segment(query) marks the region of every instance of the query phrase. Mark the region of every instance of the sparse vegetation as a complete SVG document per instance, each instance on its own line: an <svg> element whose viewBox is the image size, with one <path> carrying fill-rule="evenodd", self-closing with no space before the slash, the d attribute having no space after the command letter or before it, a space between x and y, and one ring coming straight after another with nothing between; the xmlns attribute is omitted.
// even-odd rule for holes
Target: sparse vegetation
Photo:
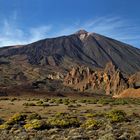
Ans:
<svg viewBox="0 0 140 140"><path fill-rule="evenodd" d="M56 127L61 128L76 127L80 125L80 123L77 118L69 118L65 117L61 118L57 117L52 118L48 119L47 124L48 122L48 125L52 128Z"/></svg>
<svg viewBox="0 0 140 140"><path fill-rule="evenodd" d="M92 129L90 128L94 129L97 129L100 125L101 124L100 121L99 121L92 119L88 119L80 126L87 129L88 128Z"/></svg>
<svg viewBox="0 0 140 140"><path fill-rule="evenodd" d="M14 114L6 123L10 125L16 124L20 122L20 121L24 121L26 119L26 115L25 114L17 113L18 114Z"/></svg>
<svg viewBox="0 0 140 140"><path fill-rule="evenodd" d="M32 113L28 115L27 119L30 120L38 119L39 121L41 118L42 117L38 114L36 113Z"/></svg>
<svg viewBox="0 0 140 140"><path fill-rule="evenodd" d="M133 99L125 100L127 99L95 98L80 99L58 98L48 98L40 99L36 98L20 99L9 98L5 99L0 101L1 107L0 112L6 113L1 117L0 126L0 134L6 138L12 136L16 139L17 134L20 139L23 139L22 133L24 132L24 136L26 139L30 139L33 137L37 137L41 139L48 137L54 139L61 139L59 138L65 139L69 137L73 138L75 134L77 136L81 135L80 140L86 136L87 139L96 139L109 138L111 137L115 139L119 138L124 136L125 132L129 133L129 137L133 138L137 137L138 133L140 130L138 126L140 122L139 105L139 100ZM11 106L11 100L15 103ZM134 126L132 131L130 126ZM44 108L45 105L48 105L48 107ZM15 108L18 104L19 108ZM7 135L5 135L5 130L6 132ZM10 114L5 114L8 112ZM55 136L59 136L55 138Z"/></svg>
<svg viewBox="0 0 140 140"><path fill-rule="evenodd" d="M125 120L126 118L126 113L125 112L121 110L115 110L117 109L113 110L112 110L107 113L106 116L111 122L121 122Z"/></svg>
<svg viewBox="0 0 140 140"><path fill-rule="evenodd" d="M0 125L0 130L10 129L11 127L9 124L5 123L4 123Z"/></svg>
<svg viewBox="0 0 140 140"><path fill-rule="evenodd" d="M34 129L38 130L42 130L46 128L47 127L46 122L41 120L35 119L32 120L26 124L24 126L25 129L28 130Z"/></svg>
<svg viewBox="0 0 140 140"><path fill-rule="evenodd" d="M36 104L35 103L31 103L27 102L22 104L24 105L22 106L36 106Z"/></svg>

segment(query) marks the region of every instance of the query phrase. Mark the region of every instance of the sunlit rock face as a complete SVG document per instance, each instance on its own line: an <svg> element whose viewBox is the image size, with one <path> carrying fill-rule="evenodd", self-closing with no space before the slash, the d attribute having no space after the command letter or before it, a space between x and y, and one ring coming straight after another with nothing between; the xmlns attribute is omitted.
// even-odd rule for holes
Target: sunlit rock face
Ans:
<svg viewBox="0 0 140 140"><path fill-rule="evenodd" d="M105 68L104 70L98 70L94 71L87 67L82 67L72 68L72 69L66 76L64 80L64 84L68 86L70 86L77 90L81 91L85 91L90 89L90 90L94 91L95 90L104 90L107 95L112 95L110 94L117 95L123 90L128 88L128 85L127 80L126 80L118 69L115 69L115 67L112 63L108 63Z"/></svg>

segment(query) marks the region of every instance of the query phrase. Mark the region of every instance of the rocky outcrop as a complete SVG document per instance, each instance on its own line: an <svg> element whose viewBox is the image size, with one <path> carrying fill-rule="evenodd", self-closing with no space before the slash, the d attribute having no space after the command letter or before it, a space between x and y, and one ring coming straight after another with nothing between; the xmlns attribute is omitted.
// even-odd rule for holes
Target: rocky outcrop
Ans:
<svg viewBox="0 0 140 140"><path fill-rule="evenodd" d="M55 73L47 75L47 79L54 80L63 80L64 76L60 73L59 72L55 72Z"/></svg>
<svg viewBox="0 0 140 140"><path fill-rule="evenodd" d="M138 72L136 73L131 76L130 76L128 81L131 88L140 88L140 72Z"/></svg>
<svg viewBox="0 0 140 140"><path fill-rule="evenodd" d="M94 71L87 67L82 67L72 68L72 69L67 75L64 80L64 85L66 85L72 87L77 90L82 91L82 92L88 90L94 91L95 90L104 90L107 95L114 94L112 95L117 95L123 90L128 88L127 79L125 79L119 70L115 68L115 67L112 63L108 63L105 68L104 70L98 70Z"/></svg>
<svg viewBox="0 0 140 140"><path fill-rule="evenodd" d="M123 91L118 95L115 95L112 97L117 98L130 98L128 97L133 98L140 98L140 87L139 89L129 88Z"/></svg>

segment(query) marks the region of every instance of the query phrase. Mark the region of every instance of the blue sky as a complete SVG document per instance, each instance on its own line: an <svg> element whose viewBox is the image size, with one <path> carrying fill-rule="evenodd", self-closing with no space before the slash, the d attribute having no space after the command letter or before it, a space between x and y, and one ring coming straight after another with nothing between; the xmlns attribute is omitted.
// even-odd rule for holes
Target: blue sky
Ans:
<svg viewBox="0 0 140 140"><path fill-rule="evenodd" d="M140 48L140 0L0 0L0 46L4 46L18 44L25 44L29 43L45 38L49 38L63 35L67 35L75 32L80 29L84 29L90 32L94 32L114 38L121 41L125 42L134 46Z"/></svg>

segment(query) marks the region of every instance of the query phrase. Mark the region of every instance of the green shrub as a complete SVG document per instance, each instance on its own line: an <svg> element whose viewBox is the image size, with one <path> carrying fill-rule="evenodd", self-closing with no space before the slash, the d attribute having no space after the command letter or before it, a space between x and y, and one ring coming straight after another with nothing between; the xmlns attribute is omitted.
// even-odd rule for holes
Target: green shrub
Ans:
<svg viewBox="0 0 140 140"><path fill-rule="evenodd" d="M53 128L54 127L64 128L71 127L71 126L76 127L80 125L80 123L77 117L71 117L71 115L67 113L63 112L60 112L56 114L53 118L49 118L47 121L48 125Z"/></svg>
<svg viewBox="0 0 140 140"><path fill-rule="evenodd" d="M18 99L16 98L12 98L11 101L12 102Z"/></svg>
<svg viewBox="0 0 140 140"><path fill-rule="evenodd" d="M69 105L70 104L70 100L66 98L66 99L63 100L63 104L65 105Z"/></svg>
<svg viewBox="0 0 140 140"><path fill-rule="evenodd" d="M99 99L90 99L92 100L87 100L87 103L90 104L97 104L98 100Z"/></svg>
<svg viewBox="0 0 140 140"><path fill-rule="evenodd" d="M63 101L60 97L59 99L55 99L55 103L58 104L63 104Z"/></svg>
<svg viewBox="0 0 140 140"><path fill-rule="evenodd" d="M97 129L100 125L101 123L99 121L92 119L88 119L80 126L84 128L88 128Z"/></svg>
<svg viewBox="0 0 140 140"><path fill-rule="evenodd" d="M74 104L75 102L76 104L76 100L74 99L70 100L67 101Z"/></svg>
<svg viewBox="0 0 140 140"><path fill-rule="evenodd" d="M79 100L79 103L86 103L88 101L86 99L83 99Z"/></svg>
<svg viewBox="0 0 140 140"><path fill-rule="evenodd" d="M0 125L0 130L3 129L10 129L11 127L12 126L6 123Z"/></svg>
<svg viewBox="0 0 140 140"><path fill-rule="evenodd" d="M28 115L27 119L30 120L38 119L39 121L41 118L41 116L39 114L35 113L30 113L32 114Z"/></svg>
<svg viewBox="0 0 140 140"><path fill-rule="evenodd" d="M51 99L47 98L46 98L42 101L47 102Z"/></svg>
<svg viewBox="0 0 140 140"><path fill-rule="evenodd" d="M51 103L55 103L57 101L53 98L48 102Z"/></svg>
<svg viewBox="0 0 140 140"><path fill-rule="evenodd" d="M24 121L26 119L26 115L19 113L15 114L6 122L6 124L13 125L19 123L20 121Z"/></svg>
<svg viewBox="0 0 140 140"><path fill-rule="evenodd" d="M46 106L51 106L47 103L43 103L41 106L48 107Z"/></svg>
<svg viewBox="0 0 140 140"><path fill-rule="evenodd" d="M110 104L117 105L123 105L131 103L128 101L130 100L122 99L115 99L114 102L113 102Z"/></svg>
<svg viewBox="0 0 140 140"><path fill-rule="evenodd" d="M64 102L64 105L69 105L69 102Z"/></svg>
<svg viewBox="0 0 140 140"><path fill-rule="evenodd" d="M85 116L91 118L95 116L96 115L92 113L88 113L86 114L85 115Z"/></svg>
<svg viewBox="0 0 140 140"><path fill-rule="evenodd" d="M36 104L38 106L42 106L44 102L40 100L41 101L37 101Z"/></svg>
<svg viewBox="0 0 140 140"><path fill-rule="evenodd" d="M69 116L69 114L64 112L59 112L55 114L55 117L60 117Z"/></svg>
<svg viewBox="0 0 140 140"><path fill-rule="evenodd" d="M36 104L34 103L23 103L23 106L36 106Z"/></svg>
<svg viewBox="0 0 140 140"><path fill-rule="evenodd" d="M120 110L113 110L109 112L106 114L106 116L110 121L111 122L121 122L125 120L126 118L126 113L124 111Z"/></svg>
<svg viewBox="0 0 140 140"><path fill-rule="evenodd" d="M0 100L9 100L9 98L7 97L4 97L0 98Z"/></svg>
<svg viewBox="0 0 140 140"><path fill-rule="evenodd" d="M105 105L110 104L111 101L112 103L112 99L100 98L102 99L99 99L97 103L100 104Z"/></svg>
<svg viewBox="0 0 140 140"><path fill-rule="evenodd" d="M76 118L59 118L53 117L55 118L48 119L47 124L52 128L56 127L61 128L76 127L80 125L79 120Z"/></svg>
<svg viewBox="0 0 140 140"><path fill-rule="evenodd" d="M79 107L82 105L77 103L77 104L74 106Z"/></svg>
<svg viewBox="0 0 140 140"><path fill-rule="evenodd" d="M46 122L42 121L43 120L33 119L35 120L30 120L32 121L24 125L24 128L27 130L35 129L38 130L42 130L46 128L47 128Z"/></svg>

